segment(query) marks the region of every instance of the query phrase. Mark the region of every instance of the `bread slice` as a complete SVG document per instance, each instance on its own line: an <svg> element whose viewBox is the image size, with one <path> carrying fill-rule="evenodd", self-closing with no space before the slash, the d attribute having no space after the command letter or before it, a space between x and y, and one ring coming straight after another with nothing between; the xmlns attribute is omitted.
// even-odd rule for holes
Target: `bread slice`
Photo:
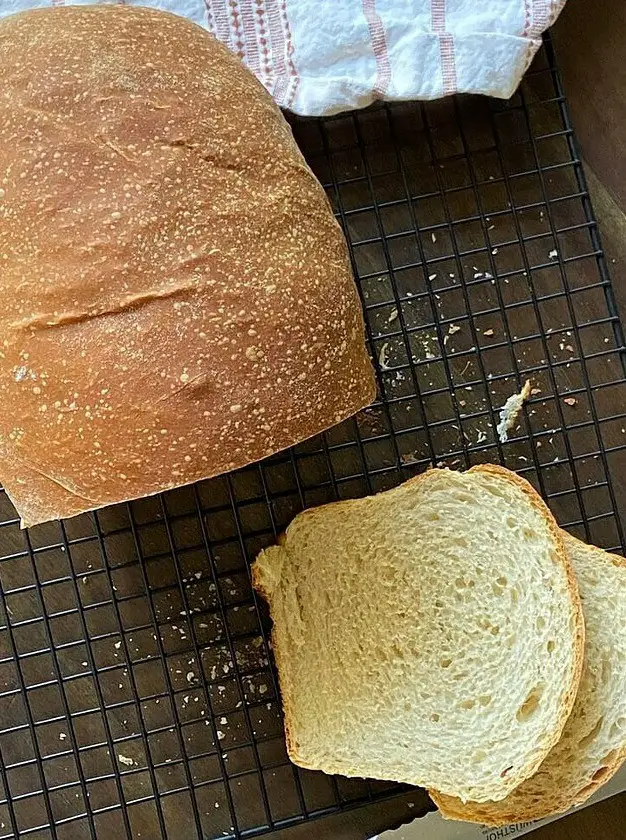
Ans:
<svg viewBox="0 0 626 840"><path fill-rule="evenodd" d="M336 503L302 513L289 525L281 545L264 550L253 565L254 585L269 602L274 625L273 645L280 678L289 755L297 765L330 773L391 779L434 788L470 801L500 800L534 772L559 738L573 705L581 671L584 632L577 588L560 531L544 503L527 482L503 468L484 465L463 473L435 469L377 496Z"/></svg>
<svg viewBox="0 0 626 840"><path fill-rule="evenodd" d="M626 758L626 562L624 558L605 552L565 534L565 544L573 564L578 580L586 628L585 659L582 678L574 708L558 743L546 758L535 775L523 783L502 801L489 803L464 802L435 792L430 794L445 817L495 825L537 819L560 813L583 802L615 773Z"/></svg>

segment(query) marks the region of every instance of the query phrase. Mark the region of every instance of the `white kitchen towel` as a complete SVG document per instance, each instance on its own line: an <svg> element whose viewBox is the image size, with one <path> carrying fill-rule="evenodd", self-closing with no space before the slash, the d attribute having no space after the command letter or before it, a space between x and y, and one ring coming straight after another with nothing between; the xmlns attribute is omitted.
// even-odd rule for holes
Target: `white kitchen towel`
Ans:
<svg viewBox="0 0 626 840"><path fill-rule="evenodd" d="M367 106L375 100L433 99L457 92L479 93L505 98L512 95L539 46L542 32L556 19L566 0L109 0L127 5L147 5L183 15L208 29L248 65L281 106L303 115L324 115ZM0 16L34 7L70 5L69 0L0 0ZM72 0L76 4L91 4L99 0Z"/></svg>

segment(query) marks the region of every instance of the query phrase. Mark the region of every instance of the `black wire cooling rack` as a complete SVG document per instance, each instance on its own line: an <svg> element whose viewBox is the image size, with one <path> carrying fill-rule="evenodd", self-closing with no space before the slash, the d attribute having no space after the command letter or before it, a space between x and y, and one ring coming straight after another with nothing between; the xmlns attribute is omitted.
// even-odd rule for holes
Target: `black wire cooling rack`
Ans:
<svg viewBox="0 0 626 840"><path fill-rule="evenodd" d="M612 472L619 471L626 448L624 344L590 203L549 42L518 93L508 103L461 97L435 103L382 106L328 120L292 120L297 140L323 184L347 234L362 295L381 397L371 408L319 438L236 474L22 533L7 497L0 497L0 838L75 840L116 837L173 840L251 836L398 792L398 786L329 777L296 769L287 762L275 676L270 663L267 613L252 593L247 565L303 507L386 488L436 462L459 468L481 461L499 461L527 476L538 487L563 525L608 549L624 545ZM529 378L534 392L507 444L498 441L497 408Z"/></svg>

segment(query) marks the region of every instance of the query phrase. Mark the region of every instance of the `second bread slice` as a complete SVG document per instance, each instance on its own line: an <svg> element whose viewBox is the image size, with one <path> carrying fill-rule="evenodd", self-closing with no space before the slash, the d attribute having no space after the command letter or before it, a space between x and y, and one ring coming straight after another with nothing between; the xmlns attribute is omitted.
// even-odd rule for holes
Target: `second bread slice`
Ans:
<svg viewBox="0 0 626 840"><path fill-rule="evenodd" d="M586 628L585 663L575 705L560 740L544 761L535 775L520 785L504 800L488 803L463 803L456 798L429 792L443 815L449 818L496 825L539 819L565 811L584 802L617 771L626 758L626 560L564 534L565 544L578 579Z"/></svg>
<svg viewBox="0 0 626 840"><path fill-rule="evenodd" d="M502 468L482 466L463 474L435 469L394 489L369 498L332 504L300 514L288 528L282 545L262 551L253 568L254 584L269 602L274 625L273 642L280 680L290 758L300 766L346 775L391 779L429 787L474 802L501 799L534 772L558 739L573 704L580 676L584 634L578 592L559 529L543 502L528 483Z"/></svg>

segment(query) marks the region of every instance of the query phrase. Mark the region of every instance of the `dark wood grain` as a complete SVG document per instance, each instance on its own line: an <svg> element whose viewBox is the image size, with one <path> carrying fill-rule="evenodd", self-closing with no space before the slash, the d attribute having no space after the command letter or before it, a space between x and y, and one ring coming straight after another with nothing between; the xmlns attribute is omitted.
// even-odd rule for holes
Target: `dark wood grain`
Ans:
<svg viewBox="0 0 626 840"><path fill-rule="evenodd" d="M253 603L237 529L243 527L263 536L247 540L245 550L251 555L273 536L263 502L238 513L228 509L229 498L250 499L260 492L289 491L272 499L274 526L281 529L303 504L328 501L332 491L294 487L284 468L270 467L270 491L259 489L259 473L252 470L200 489L198 498L190 489L106 511L95 520L80 516L62 533L57 523L31 531L29 547L5 497L0 497L0 579L15 631L8 633L8 615L0 616L0 748L4 762L13 765L7 779L12 796L27 796L18 806L22 827L46 824L48 805L59 820L84 811L78 764L89 778L104 777L88 785L93 808L105 808L119 802L120 790L112 776L114 766L124 772L122 790L130 805L130 832L117 809L105 812L95 822L100 837L160 837L158 809L150 798L154 780L162 793L159 806L171 840L195 837L195 816L186 787L207 778L216 781L199 788L200 818L207 838L229 830L220 758L230 772L245 772L230 783L243 824L263 821L254 749L242 745L251 728L264 737L261 759L272 808L298 811L292 771L286 763L277 698L262 646L251 650L245 634L259 631L253 612L232 605ZM500 405L515 388L514 368L522 371L544 357L545 335L509 346L490 349L505 336L535 336L540 329L565 330L571 315L559 292L562 278L557 265L532 272L535 286L555 299L540 305L541 325L531 305L517 306L530 292L518 239L526 238L526 260L542 264L553 247L547 214L540 208L545 188L551 195L566 196L578 189L570 168L552 171L543 186L537 175L519 176L511 187L513 202L536 207L514 217L494 149L489 109L483 99L463 99L457 115L450 101L428 105L433 150L427 147L419 110L400 110L396 137L407 163L412 192L431 196L407 202L406 187L396 174L372 176L377 200L398 201L378 216L372 209L347 217L347 231L353 241L376 240L355 249L377 354L395 320L391 274L402 299L402 319L413 332L410 348L420 362L446 337L449 360L418 365L415 380L383 370L380 382L390 396L441 387L437 396L360 417L359 428L373 459L388 470L371 481L399 480L426 466L432 448L442 457L456 448L455 464L502 458L515 470L532 463L536 457L547 492L567 491L551 501L563 524L602 512L609 502L606 491L593 486L602 474L597 458L577 462L577 482L585 488L584 512L575 499L563 435L552 440L545 430L560 421L555 406L565 391L582 386L581 359L565 348L570 339L548 343L551 361L562 362L553 382L548 370L536 376L541 392L523 424L528 436L499 451L490 418L464 420L463 413ZM626 312L626 67L620 61L626 43L626 11L619 0L608 0L591 14L587 0L571 0L556 35L579 139L618 295ZM424 793L413 793L273 835L277 840L361 840L424 812ZM626 800L622 795L538 831L537 840L619 840L623 835ZM573 289L592 284L599 278L595 259L580 256L589 250L589 231L571 230L558 243L565 254L574 256L566 271ZM516 174L534 166L533 149L518 111L502 115L502 139L520 146L507 146L506 168ZM621 424L603 424L602 441L616 450L610 460L618 512L626 510L626 459ZM393 148L375 113L363 119L371 166L393 169ZM253 681L224 680L223 691L210 679L212 668L229 666L231 654L259 672ZM343 210L371 205L370 185L364 180L342 185L339 196L330 194ZM576 293L577 323L586 323L607 314L602 293ZM551 208L560 229L576 228L585 222L580 199L559 202ZM481 188L478 209L465 162L456 117L462 118ZM616 544L615 517L593 521L586 535L605 547ZM49 785L73 779L46 803L41 795L26 795L42 787L33 759L44 757ZM363 170L360 154L353 149L333 153L334 166L346 178ZM331 454L336 475L350 475L361 468L356 447ZM558 108L533 109L532 131L549 135L559 124ZM320 808L333 802L330 781L308 775L309 793ZM91 828L84 818L60 827L57 840L88 840ZM592 366L597 381L619 375L616 354L603 357ZM480 223L457 224L480 210L489 220L491 243L513 242L492 254ZM539 153L544 164L564 156L562 138L542 141ZM308 150L322 180L330 180L322 142L312 141ZM590 343L581 348L604 349L613 339L605 327L586 331ZM205 541L219 544L216 582L207 569ZM330 141L339 145L351 134L350 120L332 123ZM623 391L596 397L604 413L619 410ZM466 391L465 382L502 370L511 376ZM507 279L467 287L458 281L487 271ZM364 478L340 484L340 492L350 496L371 490ZM590 402L583 401L564 415L566 423L590 417ZM325 460L314 454L306 460L303 475L324 474ZM385 435L390 428L399 432L401 471L396 470L397 454ZM575 452L593 446L593 441L578 433L567 440ZM442 224L434 236L423 233L419 248L412 227ZM437 260L454 247L477 252L463 259ZM28 686L28 708L17 671L12 646L23 656L21 680ZM526 87L529 100L543 98L542 77ZM332 430L329 440L349 443L352 427ZM432 270L394 268L422 256ZM203 667L209 689L185 677ZM238 635L232 652L224 642L224 627ZM444 202L439 187L462 186ZM388 239L390 254L381 251L381 232L397 237ZM242 710L252 701L258 716L247 720ZM389 353L406 351L399 339L390 342ZM36 722L36 740L27 725L28 710ZM7 806L0 803L0 821L9 825ZM441 289L425 295L428 276ZM120 753L136 762L131 769L119 763ZM75 744L66 713L74 712ZM50 832L32 833L33 840L49 840ZM421 429L403 435L409 419ZM262 684L265 692L262 704L254 696ZM36 564L31 563L27 548L37 550ZM223 709L236 710L221 724ZM91 654L80 640L92 638ZM434 167L433 149L444 161ZM542 449L532 447L531 437L542 441ZM105 717L97 691L109 707Z"/></svg>
<svg viewBox="0 0 626 840"><path fill-rule="evenodd" d="M560 66L578 139L586 160L604 184L617 198L622 208L626 207L626 136L624 129L626 122L626 63L624 57L626 38L626 4L618 0L606 0L593 8L586 0L570 0L554 28Z"/></svg>

